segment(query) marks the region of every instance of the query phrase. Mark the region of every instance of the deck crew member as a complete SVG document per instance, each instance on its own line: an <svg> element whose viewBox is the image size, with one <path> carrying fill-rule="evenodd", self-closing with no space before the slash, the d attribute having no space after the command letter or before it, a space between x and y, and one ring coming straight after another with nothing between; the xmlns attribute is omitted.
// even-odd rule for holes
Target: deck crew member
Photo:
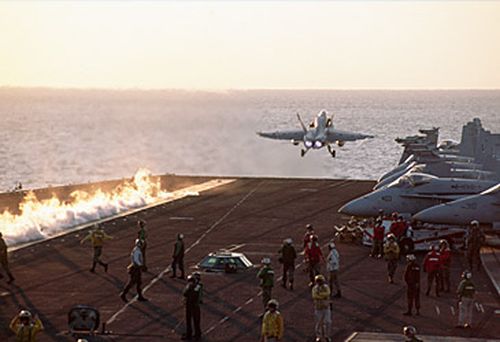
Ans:
<svg viewBox="0 0 500 342"><path fill-rule="evenodd" d="M181 279L185 279L184 262L184 256L185 252L184 241L184 236L182 233L178 233L177 236L176 241L174 245L172 257L173 258L171 266L172 270L172 273L171 278L175 278L176 276L176 272L177 266L182 274L178 277Z"/></svg>
<svg viewBox="0 0 500 342"><path fill-rule="evenodd" d="M439 248L440 258L440 277L439 275L440 283L440 291L450 292L450 277L451 255L451 251L449 247L449 244L447 240L441 240L439 245L440 249Z"/></svg>
<svg viewBox="0 0 500 342"><path fill-rule="evenodd" d="M143 271L147 271L146 257L147 239L147 232L145 227L146 223L144 220L138 220L137 224L139 229L137 234L137 238L142 241L141 242L141 250L143 258Z"/></svg>
<svg viewBox="0 0 500 342"><path fill-rule="evenodd" d="M277 310L279 305L278 301L274 299L270 299L267 305L268 310L263 317L261 332L261 342L274 342L281 341L283 337L284 333L284 325L283 318L280 312Z"/></svg>
<svg viewBox="0 0 500 342"><path fill-rule="evenodd" d="M141 285L142 285L142 273L144 265L143 262L142 247L141 245L142 243L140 239L135 239L135 245L131 253L131 264L128 266L129 280L122 292L121 292L120 296L123 301L127 302L126 296L128 292L132 287L132 286L136 285L137 293L139 301L147 301L146 297L143 297Z"/></svg>
<svg viewBox="0 0 500 342"><path fill-rule="evenodd" d="M314 229L312 224L307 224L306 227L306 232L303 239L303 246L304 250L307 244L310 240L312 235L314 235Z"/></svg>
<svg viewBox="0 0 500 342"><path fill-rule="evenodd" d="M7 275L9 279L7 282L9 284L13 282L15 280L13 276L10 271L8 263L8 252L6 243L1 232L0 233L0 263L3 269ZM4 277L3 276L0 272L0 279Z"/></svg>
<svg viewBox="0 0 500 342"><path fill-rule="evenodd" d="M279 260L283 265L282 286L286 289L289 282L290 290L293 290L294 275L295 265L295 261L297 254L291 238L285 239L283 244L279 251Z"/></svg>
<svg viewBox="0 0 500 342"><path fill-rule="evenodd" d="M95 223L93 231L92 229L87 236L80 241L81 244L88 240L90 240L94 251L93 258L92 266L90 272L95 273L95 268L97 264L101 265L106 273L108 269L108 264L103 262L101 259L103 244L105 240L113 239L112 237L106 234L100 225L96 224Z"/></svg>
<svg viewBox="0 0 500 342"><path fill-rule="evenodd" d="M435 245L430 246L430 250L424 259L424 271L428 274L427 281L427 288L426 295L429 296L434 280L435 280L435 286L436 296L439 297L439 284L440 280L439 279L441 263L440 262L440 254Z"/></svg>
<svg viewBox="0 0 500 342"><path fill-rule="evenodd" d="M459 308L458 323L457 327L470 328L472 323L473 303L474 302L475 286L472 281L472 273L468 271L464 271L462 275L462 280L459 285L457 291L459 302Z"/></svg>
<svg viewBox="0 0 500 342"><path fill-rule="evenodd" d="M315 318L315 327L316 341L320 341L324 338L326 341L330 341L330 333L332 318L331 320L330 297L331 292L329 287L326 283L323 275L320 274L315 277L315 284L312 289L312 296L314 304Z"/></svg>
<svg viewBox="0 0 500 342"><path fill-rule="evenodd" d="M197 271L197 274L192 274L187 277L187 284L183 292L185 302L186 322L186 333L182 336L182 340L190 340L194 338L194 340L201 340L201 329L200 325L201 319L201 314L200 305L202 302L202 298L203 286L201 282L201 276ZM193 326L194 328L194 336L193 333Z"/></svg>
<svg viewBox="0 0 500 342"><path fill-rule="evenodd" d="M339 283L338 276L340 265L340 256L338 251L334 242L330 242L328 246L329 249L329 253L326 260L326 268L328 273L329 281L329 285L331 293L331 297L340 298L341 296L341 292ZM333 286L335 286L336 291L335 295L333 295Z"/></svg>
<svg viewBox="0 0 500 342"><path fill-rule="evenodd" d="M394 283L394 275L396 271L399 258L400 251L399 246L396 241L394 234L390 233L387 237L387 241L384 246L384 256L387 262L388 278L389 283Z"/></svg>
<svg viewBox="0 0 500 342"><path fill-rule="evenodd" d="M411 254L406 256L407 264L404 275L404 279L407 285L407 304L408 310L403 314L411 317L412 313L413 305L414 305L416 309L416 315L419 316L420 304L420 266L417 264L415 255Z"/></svg>
<svg viewBox="0 0 500 342"><path fill-rule="evenodd" d="M373 235L372 250L370 256L376 258L381 258L383 253L383 242L385 234L385 228L382 223L382 220L377 219L374 226L373 231Z"/></svg>
<svg viewBox="0 0 500 342"><path fill-rule="evenodd" d="M484 233L480 229L478 220L472 220L470 226L466 242L467 250L467 258L470 270L473 272L474 264L479 271L481 266L480 255L480 251L481 247L485 240Z"/></svg>
<svg viewBox="0 0 500 342"><path fill-rule="evenodd" d="M270 258L266 257L260 262L264 265L258 272L257 276L260 280L260 286L262 289L262 296L264 308L266 308L268 303L272 296L272 289L274 285L274 272L271 266L271 262Z"/></svg>
<svg viewBox="0 0 500 342"><path fill-rule="evenodd" d="M15 316L10 323L10 328L12 332L16 335L16 342L36 342L36 335L41 331L45 329L41 321L36 314L33 319L31 312L27 310L21 310L20 313Z"/></svg>
<svg viewBox="0 0 500 342"><path fill-rule="evenodd" d="M320 264L321 260L325 260L323 255L319 244L317 235L312 235L311 239L306 245L304 252L304 256L309 274L310 281L309 286L312 287L314 283L315 276L320 273Z"/></svg>

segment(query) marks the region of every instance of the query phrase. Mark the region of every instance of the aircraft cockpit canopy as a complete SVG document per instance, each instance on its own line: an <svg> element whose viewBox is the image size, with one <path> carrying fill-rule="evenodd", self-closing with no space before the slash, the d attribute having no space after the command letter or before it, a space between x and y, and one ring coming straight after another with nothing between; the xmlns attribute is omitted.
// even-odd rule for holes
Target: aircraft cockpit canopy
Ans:
<svg viewBox="0 0 500 342"><path fill-rule="evenodd" d="M409 173L405 175L396 180L388 186L390 187L405 188L416 187L425 184L429 183L432 179L436 179L437 177L428 174L420 173Z"/></svg>

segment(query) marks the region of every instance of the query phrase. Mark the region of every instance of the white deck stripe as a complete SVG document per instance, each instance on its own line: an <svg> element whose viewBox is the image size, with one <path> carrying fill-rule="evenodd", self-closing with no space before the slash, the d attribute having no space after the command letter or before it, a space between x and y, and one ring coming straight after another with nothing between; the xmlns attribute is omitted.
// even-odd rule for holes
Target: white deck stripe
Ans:
<svg viewBox="0 0 500 342"><path fill-rule="evenodd" d="M247 199L257 190L262 183L260 183L241 199L225 214L214 223L203 233L201 237L194 242L186 249L185 254L186 254L193 249L193 247L197 245L225 219ZM116 320L118 316L122 314L129 306L137 301L137 295L128 302L119 310L114 314L106 321L106 326L112 323ZM148 289L155 283L161 279L164 275L170 271L171 267L169 264L159 275L152 279L150 283L143 288L143 293L147 292ZM230 183L226 182L225 184Z"/></svg>

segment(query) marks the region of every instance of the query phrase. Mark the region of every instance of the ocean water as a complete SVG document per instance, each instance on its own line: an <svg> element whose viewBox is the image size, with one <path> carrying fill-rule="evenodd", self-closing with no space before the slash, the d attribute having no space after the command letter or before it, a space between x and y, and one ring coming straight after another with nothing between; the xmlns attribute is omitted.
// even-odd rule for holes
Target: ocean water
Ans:
<svg viewBox="0 0 500 342"><path fill-rule="evenodd" d="M127 90L123 91L26 89L0 88L0 191L11 189L17 181L30 188L130 177L140 168L147 168L155 174L167 173L201 175L305 177L374 179L397 164L402 151L395 138L416 134L419 128L441 127L441 139L460 140L462 125L476 117L481 119L484 127L493 132L500 132L500 90L482 91L299 91L269 90L209 92ZM374 139L348 143L337 151L337 158L332 159L326 150L310 151L304 158L300 158L300 148L285 141L281 142L258 137L255 132L300 127L296 117L298 111L307 122L323 108L334 114L334 124L337 128L376 135Z"/></svg>

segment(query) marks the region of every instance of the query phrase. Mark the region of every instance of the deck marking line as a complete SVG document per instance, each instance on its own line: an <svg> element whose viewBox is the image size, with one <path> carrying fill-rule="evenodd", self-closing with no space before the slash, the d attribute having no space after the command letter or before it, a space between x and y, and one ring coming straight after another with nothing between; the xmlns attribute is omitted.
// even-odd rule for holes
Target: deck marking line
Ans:
<svg viewBox="0 0 500 342"><path fill-rule="evenodd" d="M450 306L451 312L454 317L455 315L455 310L453 306Z"/></svg>
<svg viewBox="0 0 500 342"><path fill-rule="evenodd" d="M254 193L255 193L262 183L261 181L260 183L235 204L233 207L214 223L203 233L201 237L194 242L185 250L185 255L190 251L197 245L226 218L236 209L247 199ZM122 314L129 306L137 301L138 296L136 295L129 301L119 310L106 321L106 326L112 323L116 320L118 316ZM166 268L150 281L150 283L143 288L143 295L155 283L161 279L167 273L172 269L170 263ZM227 181L224 183L222 179L221 184L222 185L230 183ZM235 182L232 179L231 182Z"/></svg>
<svg viewBox="0 0 500 342"><path fill-rule="evenodd" d="M440 315L440 310L438 306L436 304L435 307L437 315Z"/></svg>

